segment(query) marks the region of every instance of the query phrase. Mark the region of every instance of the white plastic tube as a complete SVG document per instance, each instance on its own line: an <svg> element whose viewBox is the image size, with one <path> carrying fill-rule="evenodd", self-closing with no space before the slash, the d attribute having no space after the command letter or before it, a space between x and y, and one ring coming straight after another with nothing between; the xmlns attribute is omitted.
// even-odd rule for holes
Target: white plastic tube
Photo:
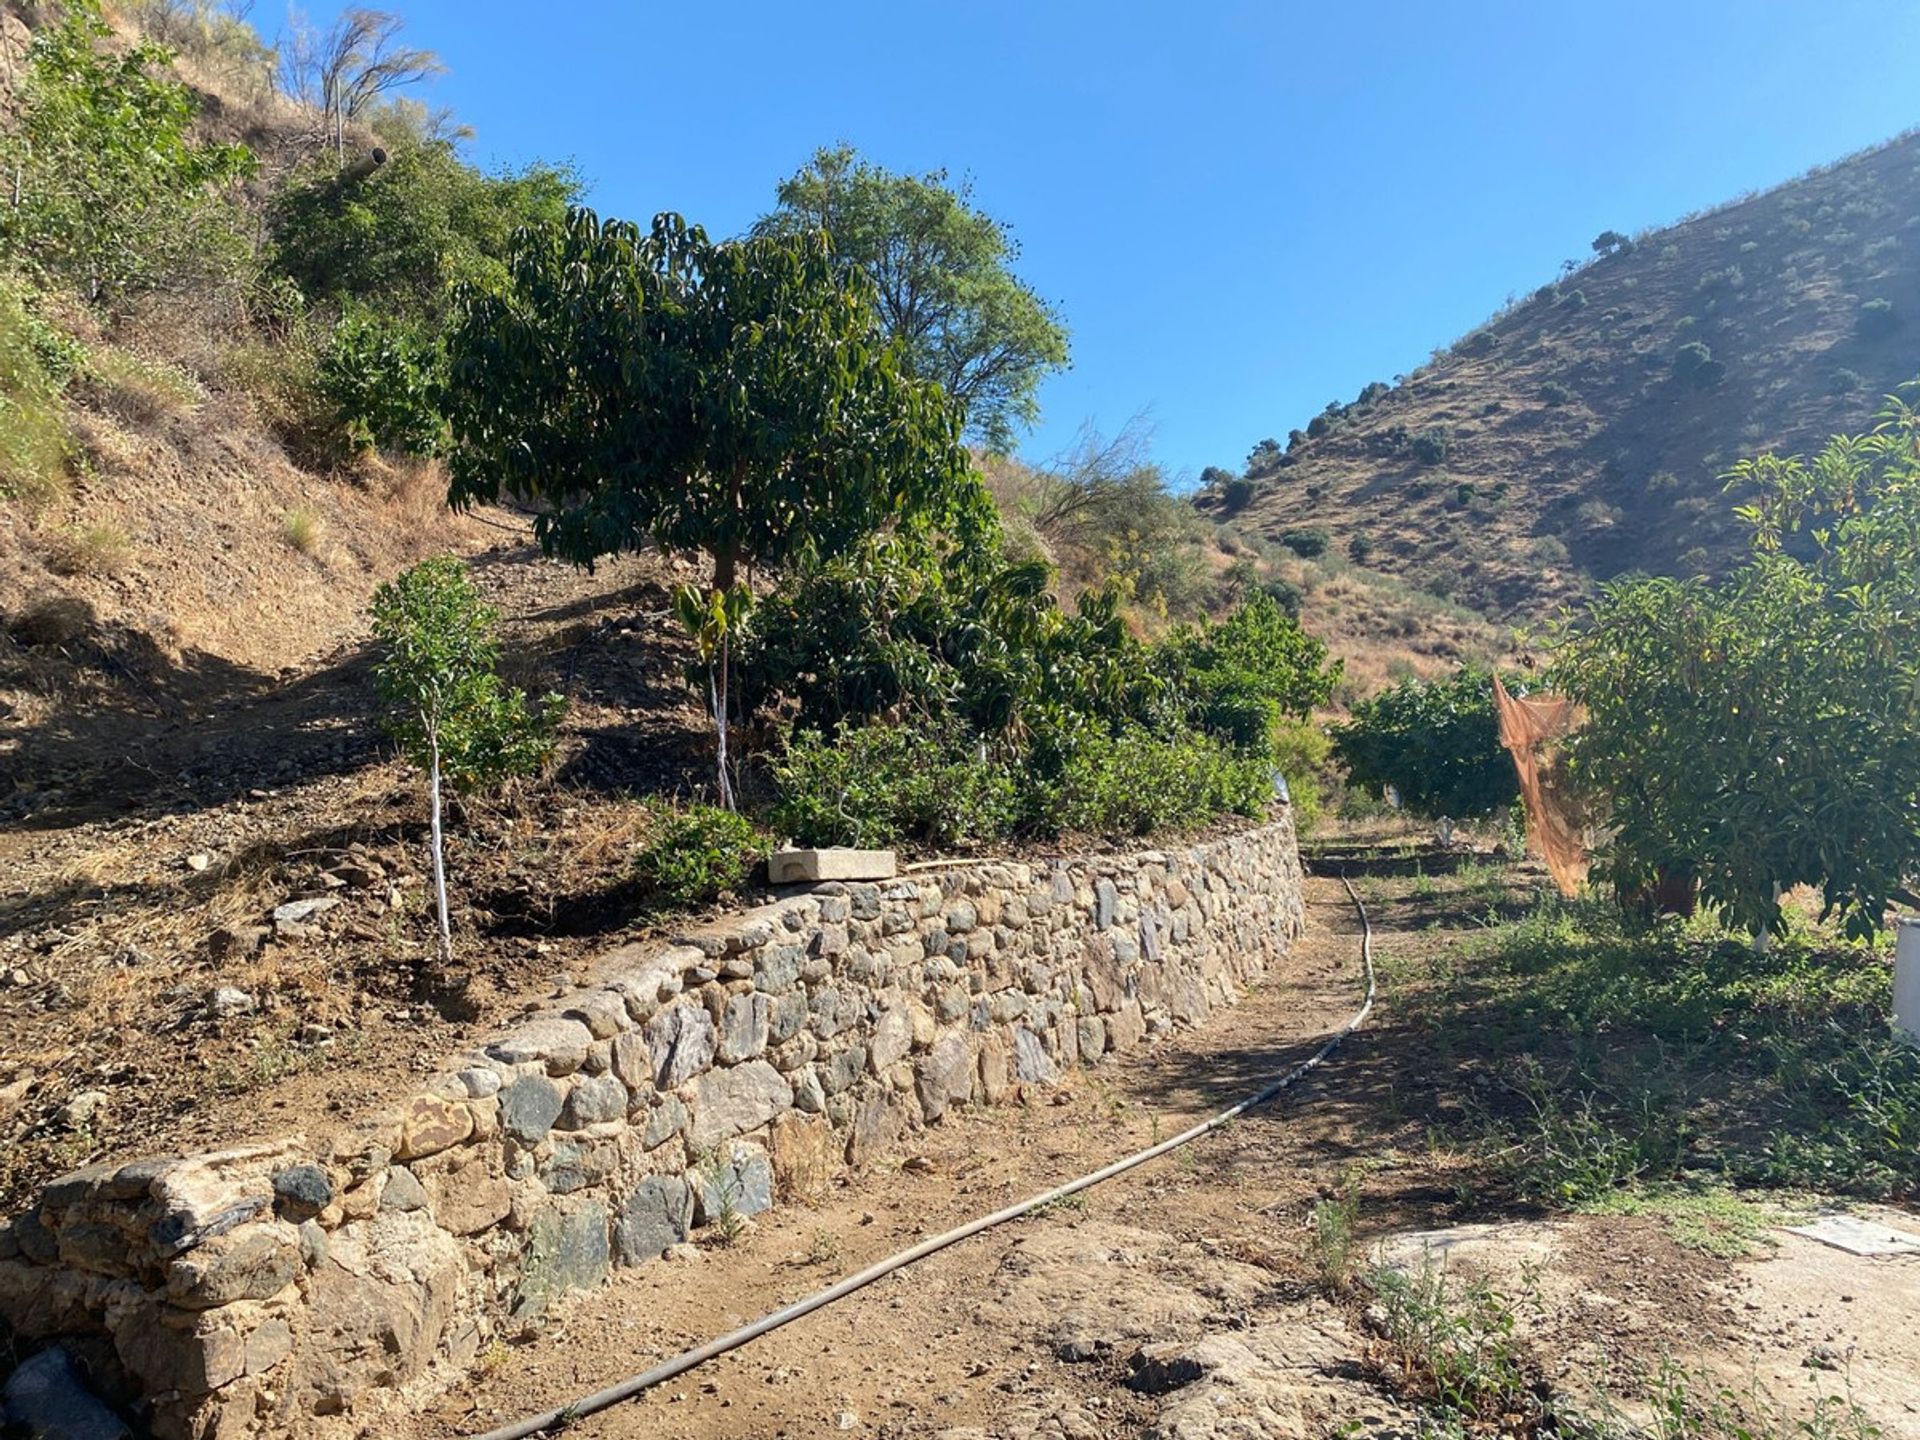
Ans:
<svg viewBox="0 0 1920 1440"><path fill-rule="evenodd" d="M1892 1022L1895 1034L1909 1043L1920 1047L1920 917L1907 917L1896 922L1897 934Z"/></svg>

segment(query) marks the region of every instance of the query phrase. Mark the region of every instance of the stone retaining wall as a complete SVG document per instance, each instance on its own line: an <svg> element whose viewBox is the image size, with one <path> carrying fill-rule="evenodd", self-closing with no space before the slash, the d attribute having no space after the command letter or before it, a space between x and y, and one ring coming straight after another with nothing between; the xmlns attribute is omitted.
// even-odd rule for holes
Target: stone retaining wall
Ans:
<svg viewBox="0 0 1920 1440"><path fill-rule="evenodd" d="M960 1105L991 1103L1178 1026L1199 1023L1286 952L1303 925L1300 875L1291 820L1284 814L1262 827L1174 850L1046 864L996 863L929 870L880 884L819 884L665 945L634 946L603 957L591 985L552 1001L427 1083L405 1104L325 1143L299 1136L212 1153L94 1166L49 1183L35 1208L0 1228L0 1314L24 1337L64 1336L108 1392L135 1400L158 1438L363 1435L380 1414L420 1405L454 1383L488 1343L533 1324L566 1290L597 1284L615 1267L656 1261L695 1230L819 1188L841 1164L859 1165Z"/></svg>

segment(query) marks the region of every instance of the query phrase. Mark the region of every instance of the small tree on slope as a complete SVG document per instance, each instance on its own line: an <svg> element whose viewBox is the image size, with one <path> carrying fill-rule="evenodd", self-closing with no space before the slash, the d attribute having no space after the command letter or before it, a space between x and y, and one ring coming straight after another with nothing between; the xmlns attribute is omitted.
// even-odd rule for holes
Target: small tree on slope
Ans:
<svg viewBox="0 0 1920 1440"><path fill-rule="evenodd" d="M375 671L380 695L393 709L385 724L411 760L429 774L430 844L442 960L452 958L442 830L443 786L462 792L537 771L550 755L564 702L555 694L531 705L523 691L504 687L496 672L499 647L493 632L499 613L480 599L464 564L452 555L425 560L376 590L372 606L374 633L385 652Z"/></svg>
<svg viewBox="0 0 1920 1440"><path fill-rule="evenodd" d="M454 436L452 501L461 506L510 494L542 505L534 524L543 548L580 564L650 544L711 557L711 578L699 617L726 610L748 572L846 552L880 529L979 522L987 502L960 439L961 409L934 383L913 378L879 326L867 281L836 263L823 236L802 233L715 243L673 214L657 217L650 231L575 209L564 223L520 231L501 290L465 289L449 346L448 415ZM714 646L710 693L717 735L725 734L725 646Z"/></svg>

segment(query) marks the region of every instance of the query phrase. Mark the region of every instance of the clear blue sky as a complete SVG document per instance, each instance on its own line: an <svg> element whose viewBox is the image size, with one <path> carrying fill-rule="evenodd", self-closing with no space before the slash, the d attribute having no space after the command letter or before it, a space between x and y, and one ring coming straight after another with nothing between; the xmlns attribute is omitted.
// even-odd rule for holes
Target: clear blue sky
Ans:
<svg viewBox="0 0 1920 1440"><path fill-rule="evenodd" d="M1240 464L1254 441L1303 423L1325 403L1411 367L1576 255L1605 227L1633 231L1792 176L1920 122L1920 6L1900 0L1637 0L1292 4L1031 0L661 4L633 0L375 0L407 16L411 41L438 50L451 69L429 94L477 129L472 155L486 165L569 158L583 170L596 208L638 220L674 208L719 234L738 231L771 206L774 185L821 145L846 140L889 169L970 173L981 205L1010 224L1022 247L1019 272L1059 309L1073 331L1074 366L1043 389L1044 422L1022 448L1033 459L1055 454L1085 421L1109 430L1146 411L1170 471Z"/></svg>

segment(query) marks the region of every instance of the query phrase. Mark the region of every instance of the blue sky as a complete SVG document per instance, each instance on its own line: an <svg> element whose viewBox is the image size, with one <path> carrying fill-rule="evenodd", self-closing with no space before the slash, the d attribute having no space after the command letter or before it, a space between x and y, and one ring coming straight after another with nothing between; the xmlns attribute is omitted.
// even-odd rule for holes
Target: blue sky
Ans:
<svg viewBox="0 0 1920 1440"><path fill-rule="evenodd" d="M1074 366L1043 389L1044 421L1021 451L1044 460L1088 422L1110 431L1144 411L1170 472L1241 463L1254 441L1303 423L1328 401L1412 367L1516 293L1541 284L1603 228L1637 230L1787 178L1920 122L1920 6L1895 0L1621 0L1529 3L1145 4L1067 0L666 5L590 0L386 0L451 68L426 96L475 126L474 158L491 165L543 157L576 162L599 209L638 220L674 208L718 234L739 231L772 204L774 185L819 146L845 139L888 168L970 173L979 203L1010 224L1022 247L1018 271L1060 310L1073 332Z"/></svg>

